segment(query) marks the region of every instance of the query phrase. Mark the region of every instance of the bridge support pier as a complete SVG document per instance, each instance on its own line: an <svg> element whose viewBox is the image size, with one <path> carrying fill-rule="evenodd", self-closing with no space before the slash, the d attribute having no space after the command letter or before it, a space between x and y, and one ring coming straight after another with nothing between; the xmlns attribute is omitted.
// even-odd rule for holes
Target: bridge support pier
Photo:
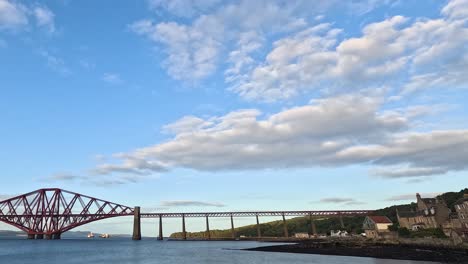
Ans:
<svg viewBox="0 0 468 264"><path fill-rule="evenodd" d="M311 227L312 231L311 229L312 233L310 233L314 236L318 235L317 234L317 231L315 222L311 216Z"/></svg>
<svg viewBox="0 0 468 264"><path fill-rule="evenodd" d="M186 226L185 221L185 214L182 214L182 226L183 240L186 240L187 238Z"/></svg>
<svg viewBox="0 0 468 264"><path fill-rule="evenodd" d="M206 220L206 238L209 240L211 240L211 237L209 223L209 219L208 215L205 216Z"/></svg>
<svg viewBox="0 0 468 264"><path fill-rule="evenodd" d="M35 235L33 234L27 234L27 239L35 239Z"/></svg>
<svg viewBox="0 0 468 264"><path fill-rule="evenodd" d="M287 238L289 237L288 230L287 222L285 218L285 216L286 215L282 214L283 222L284 233L284 237Z"/></svg>
<svg viewBox="0 0 468 264"><path fill-rule="evenodd" d="M231 213L230 217L231 223L231 236L234 240L236 237L236 235L234 225L233 215Z"/></svg>
<svg viewBox="0 0 468 264"><path fill-rule="evenodd" d="M162 215L159 215L159 231L158 240L161 240L162 242L163 238L163 226L162 219Z"/></svg>
<svg viewBox="0 0 468 264"><path fill-rule="evenodd" d="M137 205L134 209L134 220L133 233L132 240L141 240L141 222L140 207L138 206Z"/></svg>
<svg viewBox="0 0 468 264"><path fill-rule="evenodd" d="M341 228L344 229L345 229L345 227L342 215L339 216Z"/></svg>
<svg viewBox="0 0 468 264"><path fill-rule="evenodd" d="M57 240L61 239L61 233L54 233L56 234L52 234L52 239Z"/></svg>
<svg viewBox="0 0 468 264"><path fill-rule="evenodd" d="M44 235L42 234L37 234L36 237L36 239L44 239Z"/></svg>
<svg viewBox="0 0 468 264"><path fill-rule="evenodd" d="M262 237L261 232L259 220L259 217L257 213L256 217L256 221L257 233L257 237L260 238Z"/></svg>

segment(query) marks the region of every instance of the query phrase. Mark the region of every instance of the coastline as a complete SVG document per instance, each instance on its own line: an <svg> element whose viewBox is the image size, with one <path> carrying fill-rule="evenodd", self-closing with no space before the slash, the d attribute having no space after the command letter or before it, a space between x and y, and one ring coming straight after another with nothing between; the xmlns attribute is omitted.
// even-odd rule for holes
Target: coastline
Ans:
<svg viewBox="0 0 468 264"><path fill-rule="evenodd" d="M468 263L468 249L463 247L450 247L431 245L422 245L399 243L391 243L368 241L364 242L348 241L317 241L305 241L293 244L268 246L246 249L244 250L253 251L294 253L328 255L366 257L386 259L422 261L429 261L447 263Z"/></svg>

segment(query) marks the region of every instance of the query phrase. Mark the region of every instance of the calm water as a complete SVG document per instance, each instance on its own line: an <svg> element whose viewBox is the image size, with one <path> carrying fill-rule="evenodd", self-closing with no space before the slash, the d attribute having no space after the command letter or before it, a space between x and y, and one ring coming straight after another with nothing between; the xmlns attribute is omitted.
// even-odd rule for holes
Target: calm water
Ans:
<svg viewBox="0 0 468 264"><path fill-rule="evenodd" d="M365 258L282 253L239 251L238 249L269 245L265 243L232 241L234 242L190 242L145 240L139 241L132 241L128 239L64 239L56 241L36 240L12 240L0 239L0 263L17 264L25 264L32 263L36 264L93 263L132 264L143 264L156 263L160 264L171 263L189 263L193 264L210 263L244 264L253 263L263 263L274 264L285 263L289 264L296 263L313 263L334 264L338 263L355 264L364 264L368 263L379 264L428 263L424 262L384 260Z"/></svg>

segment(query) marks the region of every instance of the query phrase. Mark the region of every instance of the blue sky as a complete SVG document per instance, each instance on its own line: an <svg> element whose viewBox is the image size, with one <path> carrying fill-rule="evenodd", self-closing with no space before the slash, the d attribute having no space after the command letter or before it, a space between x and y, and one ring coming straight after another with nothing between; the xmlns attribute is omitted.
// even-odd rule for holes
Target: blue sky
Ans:
<svg viewBox="0 0 468 264"><path fill-rule="evenodd" d="M357 0L344 3L340 1L224 1L216 0L80 1L66 0L42 1L0 0L0 166L2 170L2 198L48 186L58 187L130 205L139 205L150 211L279 210L375 208L412 201L416 191L429 196L466 187L468 182L468 108L465 103L468 97L468 0L391 1ZM129 233L131 218L87 225L82 230ZM144 232L155 236L154 222L144 224ZM169 232L178 230L177 220L167 224ZM203 222L192 224L194 230L203 229ZM214 224L214 228L227 227L228 221Z"/></svg>

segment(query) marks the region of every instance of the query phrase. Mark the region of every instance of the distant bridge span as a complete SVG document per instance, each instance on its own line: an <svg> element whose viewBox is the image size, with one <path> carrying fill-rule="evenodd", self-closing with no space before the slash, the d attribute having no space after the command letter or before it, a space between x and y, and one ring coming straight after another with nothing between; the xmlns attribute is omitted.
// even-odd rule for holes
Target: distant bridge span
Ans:
<svg viewBox="0 0 468 264"><path fill-rule="evenodd" d="M236 237L234 226L234 217L256 217L257 225L257 237L261 237L259 216L281 216L283 220L284 236L289 237L285 216L309 216L311 227L310 234L316 234L315 225L313 219L321 217L339 217L342 227L344 228L343 217L354 216L365 216L375 213L371 210L342 210L308 211L255 211L233 212L200 212L178 213L143 213L138 206L133 208L119 204L56 188L45 188L0 201L0 221L14 226L26 232L29 239L60 239L61 234L76 227L92 222L104 219L123 216L134 216L133 240L141 240L141 229L140 224L141 218L159 218L159 232L158 239L163 240L163 218L182 218L183 239L187 238L185 218L202 217L206 218L206 238L211 239L209 224L209 217L229 217L231 221L231 230L232 238Z"/></svg>

